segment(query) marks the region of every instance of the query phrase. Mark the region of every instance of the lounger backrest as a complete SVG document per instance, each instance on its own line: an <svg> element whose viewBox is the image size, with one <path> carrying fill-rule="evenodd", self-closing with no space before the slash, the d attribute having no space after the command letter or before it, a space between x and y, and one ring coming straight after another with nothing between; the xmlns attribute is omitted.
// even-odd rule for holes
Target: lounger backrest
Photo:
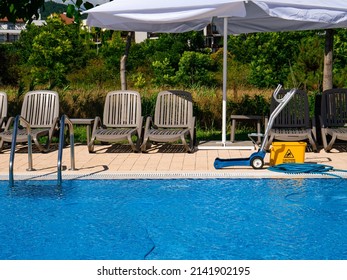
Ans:
<svg viewBox="0 0 347 280"><path fill-rule="evenodd" d="M279 114L275 120L272 128L310 128L309 108L308 99L306 92L302 90L297 90L292 98ZM271 113L275 109L278 103L273 97L271 101L271 108L270 106ZM277 96L277 98L281 98L290 90L281 90Z"/></svg>
<svg viewBox="0 0 347 280"><path fill-rule="evenodd" d="M141 122L142 113L141 106L141 97L139 93L135 91L126 90L118 91L112 91L107 94L104 106L103 120L103 124L108 127L138 127L138 128L142 125Z"/></svg>
<svg viewBox="0 0 347 280"><path fill-rule="evenodd" d="M190 93L185 91L172 90L170 91L163 91L158 94L156 104L155 110L154 123L157 127L164 128L187 128L192 124L193 112L192 97Z"/></svg>
<svg viewBox="0 0 347 280"><path fill-rule="evenodd" d="M332 89L324 91L322 95L321 106L321 116L323 123L324 127L341 127L347 125L347 89L343 88L344 89Z"/></svg>
<svg viewBox="0 0 347 280"><path fill-rule="evenodd" d="M1 119L7 116L7 96L5 92L0 92L0 119Z"/></svg>
<svg viewBox="0 0 347 280"><path fill-rule="evenodd" d="M21 116L25 118L30 124L32 128L50 128L54 124L56 120L59 116L59 97L58 93L54 91L42 90L35 91L30 91L25 95L21 111Z"/></svg>

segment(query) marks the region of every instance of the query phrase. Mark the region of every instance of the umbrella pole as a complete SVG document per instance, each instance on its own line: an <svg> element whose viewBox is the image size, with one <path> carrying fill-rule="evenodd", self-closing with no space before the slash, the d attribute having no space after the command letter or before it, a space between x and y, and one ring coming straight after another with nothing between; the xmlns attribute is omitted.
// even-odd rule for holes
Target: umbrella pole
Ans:
<svg viewBox="0 0 347 280"><path fill-rule="evenodd" d="M226 144L226 117L227 87L227 39L228 29L227 31L228 25L228 19L226 16L224 19L223 49L223 90L222 111L222 145L225 146Z"/></svg>

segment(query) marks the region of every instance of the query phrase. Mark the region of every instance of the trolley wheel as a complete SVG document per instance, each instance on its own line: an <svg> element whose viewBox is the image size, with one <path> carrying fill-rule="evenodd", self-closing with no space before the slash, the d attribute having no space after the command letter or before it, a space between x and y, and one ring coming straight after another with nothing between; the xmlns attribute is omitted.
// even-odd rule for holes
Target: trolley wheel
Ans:
<svg viewBox="0 0 347 280"><path fill-rule="evenodd" d="M259 156L254 157L251 161L251 166L255 169L261 169L263 167L264 163L263 158Z"/></svg>

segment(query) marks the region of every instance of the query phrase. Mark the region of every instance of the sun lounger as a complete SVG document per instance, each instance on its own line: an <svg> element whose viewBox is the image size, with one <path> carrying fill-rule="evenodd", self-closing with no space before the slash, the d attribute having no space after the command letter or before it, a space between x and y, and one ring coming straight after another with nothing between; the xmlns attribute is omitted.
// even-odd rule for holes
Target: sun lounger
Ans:
<svg viewBox="0 0 347 280"><path fill-rule="evenodd" d="M321 113L320 117L321 127L321 132L324 148L326 152L330 151L335 144L337 140L347 141L347 89L333 89L324 91L322 95L321 106Z"/></svg>
<svg viewBox="0 0 347 280"><path fill-rule="evenodd" d="M139 93L135 91L125 90L120 91L112 91L107 94L104 106L103 121L98 116L95 118L94 125L90 142L88 144L89 153L94 151L94 144L96 140L98 141L112 143L127 140L129 143L133 151L138 151L141 143L141 139L143 119L141 111L141 98ZM136 146L132 139L133 136L137 137Z"/></svg>
<svg viewBox="0 0 347 280"><path fill-rule="evenodd" d="M142 151L146 151L150 141L162 143L169 142L181 141L187 152L194 152L195 132L195 118L193 115L193 107L191 93L184 91L172 90L170 91L163 91L159 93L157 97L154 118L150 117L147 118L146 123L143 143L141 147Z"/></svg>
<svg viewBox="0 0 347 280"><path fill-rule="evenodd" d="M312 147L313 151L317 152L316 137L315 128L315 119L310 120L309 113L309 107L308 98L306 92L302 90L297 90L296 93L290 101L286 106L280 113L276 118L272 127L269 133L269 138L268 138L266 147L268 149L271 143L276 140L283 141L289 141L293 142L302 141L308 140ZM276 106L276 100L272 98L270 111L272 112ZM281 90L278 96L280 97L284 95L288 90Z"/></svg>
<svg viewBox="0 0 347 280"><path fill-rule="evenodd" d="M21 126L17 133L16 143L21 143L28 142L28 134L30 134L32 139L41 152L45 152L49 151L49 148L54 132L58 131L59 107L59 97L57 92L44 90L39 90L35 91L30 91L25 95L21 111ZM4 131L0 133L0 151L2 150L4 142L12 142L13 130L11 129L14 119L12 116L7 123ZM46 141L43 146L40 142L40 138L47 137Z"/></svg>
<svg viewBox="0 0 347 280"><path fill-rule="evenodd" d="M7 105L8 107L7 100L7 96L5 92L0 92L0 133L3 130L5 122L6 122L7 112Z"/></svg>

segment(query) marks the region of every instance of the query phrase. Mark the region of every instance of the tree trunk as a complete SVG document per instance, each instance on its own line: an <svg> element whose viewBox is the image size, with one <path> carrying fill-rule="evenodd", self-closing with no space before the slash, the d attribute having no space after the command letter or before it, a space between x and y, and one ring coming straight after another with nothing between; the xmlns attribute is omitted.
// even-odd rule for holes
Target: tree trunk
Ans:
<svg viewBox="0 0 347 280"><path fill-rule="evenodd" d="M126 55L123 55L120 62L120 74L121 84L121 88L122 90L126 90L127 89L126 74L126 59L127 59Z"/></svg>
<svg viewBox="0 0 347 280"><path fill-rule="evenodd" d="M333 50L334 34L334 30L332 29L328 29L327 31L326 29L325 44L324 64L323 77L323 91L325 90L332 89L333 87Z"/></svg>
<svg viewBox="0 0 347 280"><path fill-rule="evenodd" d="M125 52L121 59L120 64L120 70L121 88L122 90L126 90L127 89L126 72L126 62L129 52L131 44L132 34L130 31L127 36Z"/></svg>

